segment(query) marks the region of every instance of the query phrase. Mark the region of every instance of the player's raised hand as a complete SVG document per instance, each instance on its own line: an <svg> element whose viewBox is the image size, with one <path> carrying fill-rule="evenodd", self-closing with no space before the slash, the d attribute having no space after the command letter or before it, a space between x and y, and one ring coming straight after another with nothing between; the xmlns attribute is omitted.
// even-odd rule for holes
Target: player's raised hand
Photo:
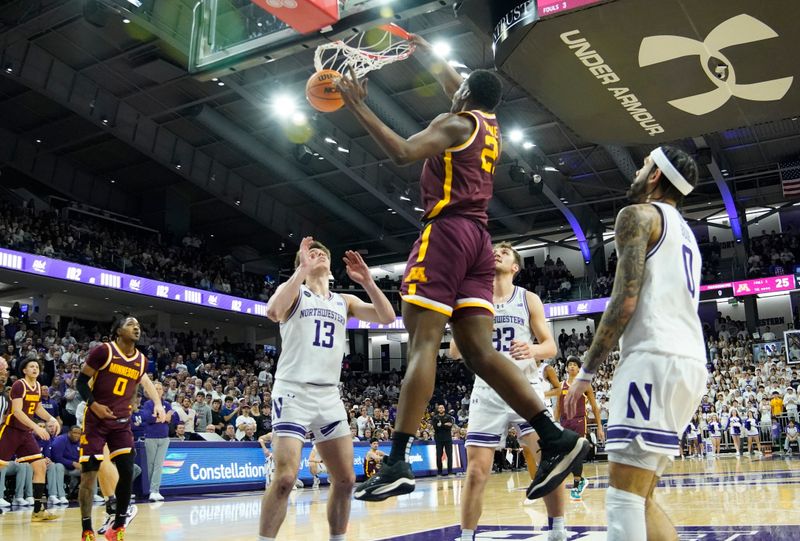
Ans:
<svg viewBox="0 0 800 541"><path fill-rule="evenodd" d="M346 266L347 273L351 280L362 286L369 282L372 278L368 267L362 257L359 253L351 250L347 250L344 255L343 260Z"/></svg>
<svg viewBox="0 0 800 541"><path fill-rule="evenodd" d="M511 346L509 352L511 356L514 360L526 360L534 358L530 343L517 340L511 340Z"/></svg>
<svg viewBox="0 0 800 541"><path fill-rule="evenodd" d="M417 34L409 33L409 41L415 46L416 50L426 51L427 52L432 51L433 47L426 39L421 36Z"/></svg>
<svg viewBox="0 0 800 541"><path fill-rule="evenodd" d="M576 380L570 387L567 395L564 400L564 410L567 417L574 417L577 410L579 400L591 387L591 382L580 380Z"/></svg>
<svg viewBox="0 0 800 541"><path fill-rule="evenodd" d="M104 405L97 402L93 402L89 407L92 412L100 419L117 419L113 412L109 407Z"/></svg>
<svg viewBox="0 0 800 541"><path fill-rule="evenodd" d="M367 79L359 80L354 68L351 65L347 74L343 74L341 78L336 83L336 87L339 91L346 106L351 107L362 105L367 95Z"/></svg>
<svg viewBox="0 0 800 541"><path fill-rule="evenodd" d="M310 254L310 249L312 244L314 240L313 237L307 236L309 237L304 237L301 241L299 249L299 263L298 267L301 268L308 269L312 266L312 262Z"/></svg>

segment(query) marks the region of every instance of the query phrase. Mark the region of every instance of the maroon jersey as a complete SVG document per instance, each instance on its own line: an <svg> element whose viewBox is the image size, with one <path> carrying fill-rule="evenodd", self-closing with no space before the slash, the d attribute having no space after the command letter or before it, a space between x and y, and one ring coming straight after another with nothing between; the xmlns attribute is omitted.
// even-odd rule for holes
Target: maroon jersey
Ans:
<svg viewBox="0 0 800 541"><path fill-rule="evenodd" d="M146 366L146 358L138 349L132 357L126 357L114 342L102 344L94 348L87 357L86 364L97 371L90 383L95 401L110 408L118 419L130 417L132 408L132 401L137 386L145 372Z"/></svg>
<svg viewBox="0 0 800 541"><path fill-rule="evenodd" d="M12 400L20 398L23 400L23 405L22 410L24 414L33 419L38 405L40 404L41 396L41 386L37 381L32 388L24 378L14 382L11 388L10 396ZM32 430L17 419L14 415L13 401L12 406L4 424L21 431L32 432Z"/></svg>
<svg viewBox="0 0 800 541"><path fill-rule="evenodd" d="M586 417L586 398L584 394L578 399L578 403L574 417L567 418L564 406L564 400L568 393L570 386L566 380L562 384L560 399L559 410L562 422L574 419L581 419Z"/></svg>
<svg viewBox="0 0 800 541"><path fill-rule="evenodd" d="M501 140L498 124L495 115L476 110L457 113L473 119L475 127L470 137L461 145L449 148L441 155L426 159L420 179L420 188L425 212L422 220L429 220L440 216L456 215L477 221L486 227L488 223L487 207L493 191L495 164L499 158L501 150Z"/></svg>

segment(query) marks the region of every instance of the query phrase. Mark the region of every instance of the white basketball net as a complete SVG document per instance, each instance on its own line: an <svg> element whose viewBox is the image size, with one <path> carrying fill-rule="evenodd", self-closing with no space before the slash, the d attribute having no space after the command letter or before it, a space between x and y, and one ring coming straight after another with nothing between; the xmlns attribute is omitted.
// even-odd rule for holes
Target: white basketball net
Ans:
<svg viewBox="0 0 800 541"><path fill-rule="evenodd" d="M333 69L344 75L348 74L350 65L354 68L356 75L360 78L372 71L377 70L388 64L407 59L414 51L415 45L407 40L407 35L401 28L390 25L385 25L367 32L357 34L346 40L340 40L318 46L315 52L314 64L316 71L327 69Z"/></svg>

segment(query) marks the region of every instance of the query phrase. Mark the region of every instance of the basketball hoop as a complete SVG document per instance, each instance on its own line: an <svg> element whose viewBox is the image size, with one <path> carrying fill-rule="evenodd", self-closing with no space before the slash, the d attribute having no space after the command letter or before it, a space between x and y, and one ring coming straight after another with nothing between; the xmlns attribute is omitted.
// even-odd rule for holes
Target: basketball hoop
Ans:
<svg viewBox="0 0 800 541"><path fill-rule="evenodd" d="M407 59L415 51L415 44L410 41L411 35L398 25L391 23L357 34L346 40L339 40L318 46L315 52L314 64L317 72L326 69L331 69L345 75L351 66L355 71L356 75L360 78L370 72L381 68L388 64Z"/></svg>

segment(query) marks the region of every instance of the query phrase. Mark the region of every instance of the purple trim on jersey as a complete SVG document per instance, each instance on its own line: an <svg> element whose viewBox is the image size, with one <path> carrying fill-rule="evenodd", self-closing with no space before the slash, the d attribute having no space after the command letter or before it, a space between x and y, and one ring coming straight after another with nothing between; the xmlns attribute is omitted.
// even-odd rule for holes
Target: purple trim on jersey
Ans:
<svg viewBox="0 0 800 541"><path fill-rule="evenodd" d="M342 421L336 421L332 423L331 423L320 428L320 431L322 435L326 437L330 435L337 427Z"/></svg>
<svg viewBox="0 0 800 541"><path fill-rule="evenodd" d="M527 315L527 319L526 319L529 324L531 317L531 316L528 305L526 291L528 291L523 288L519 288L523 291L522 296L523 306Z"/></svg>
<svg viewBox="0 0 800 541"><path fill-rule="evenodd" d="M301 435L305 438L306 432L307 432L306 428L301 425L293 423L287 422L283 422L272 425L273 431L277 433L293 433Z"/></svg>
<svg viewBox="0 0 800 541"><path fill-rule="evenodd" d="M656 244L650 249L646 255L646 260L653 256L663 243L666 237L667 229L667 218L665 213L659 206L654 204L653 206L657 209L662 219L662 233L660 238Z"/></svg>
<svg viewBox="0 0 800 541"><path fill-rule="evenodd" d="M679 438L675 433L669 434L662 434L650 432L645 429L622 427L616 428L609 428L607 432L607 443L624 442L631 441L641 436L644 441L650 445L661 447L670 448L677 447L679 443Z"/></svg>
<svg viewBox="0 0 800 541"><path fill-rule="evenodd" d="M629 428L641 431L644 431L669 435L677 435L675 431L664 430L649 428L645 428L637 426L632 425L620 424L607 425L607 428L610 430L616 428Z"/></svg>
<svg viewBox="0 0 800 541"><path fill-rule="evenodd" d="M518 424L520 432L520 435L524 436L529 434L535 432L535 431L530 424L524 422Z"/></svg>
<svg viewBox="0 0 800 541"><path fill-rule="evenodd" d="M500 439L500 435L495 434L481 433L468 433L466 438L466 442L485 443L499 443Z"/></svg>

